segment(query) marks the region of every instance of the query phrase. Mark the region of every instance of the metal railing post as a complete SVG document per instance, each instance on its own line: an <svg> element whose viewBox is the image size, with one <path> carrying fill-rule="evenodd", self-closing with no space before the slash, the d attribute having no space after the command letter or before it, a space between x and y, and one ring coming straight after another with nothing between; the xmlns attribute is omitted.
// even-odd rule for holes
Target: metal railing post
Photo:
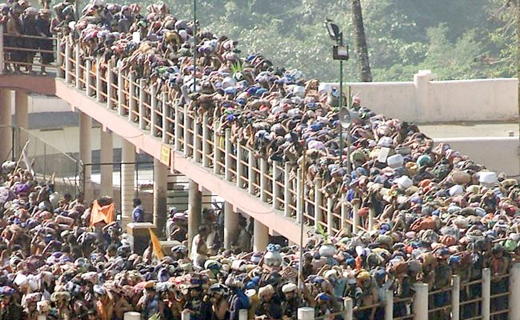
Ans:
<svg viewBox="0 0 520 320"><path fill-rule="evenodd" d="M231 154L232 150L230 149L232 148L231 141L231 130L232 129L228 128L225 131L225 178L227 181L231 181L232 175L230 170L231 168L231 161L232 163Z"/></svg>
<svg viewBox="0 0 520 320"><path fill-rule="evenodd" d="M290 186L292 184L290 180L290 174L291 170L290 165L287 161L284 167L284 187L285 185L284 192L284 214L287 218L291 216L291 210L290 206L292 201Z"/></svg>
<svg viewBox="0 0 520 320"><path fill-rule="evenodd" d="M488 320L490 319L491 301L491 270L488 268L484 268L482 274L482 320Z"/></svg>
<svg viewBox="0 0 520 320"><path fill-rule="evenodd" d="M129 120L130 122L134 122L134 113L136 109L135 88L135 73L131 71L129 71L129 80L128 101L128 105L129 109L128 114Z"/></svg>
<svg viewBox="0 0 520 320"><path fill-rule="evenodd" d="M277 182L277 179L280 174L279 165L280 165L279 161L273 161L272 168L273 168L272 173L272 201L273 209L276 210L280 207L280 200L279 202L280 194L280 189Z"/></svg>
<svg viewBox="0 0 520 320"><path fill-rule="evenodd" d="M102 102L102 87L101 68L101 59L99 56L96 61L96 98L97 102Z"/></svg>
<svg viewBox="0 0 520 320"><path fill-rule="evenodd" d="M204 167L208 168L209 166L210 144L208 143L209 137L208 119L208 115L206 111L203 115L202 120L202 163Z"/></svg>
<svg viewBox="0 0 520 320"><path fill-rule="evenodd" d="M198 116L200 116L196 113L195 112L194 127L194 146L193 157L195 161L195 162L200 163L202 160L202 156L200 152L199 152L202 148L202 141L200 136L199 133L201 130L201 125L198 120Z"/></svg>
<svg viewBox="0 0 520 320"><path fill-rule="evenodd" d="M334 235L333 228L333 208L334 202L333 198L329 197L328 199L327 197L327 230L329 235Z"/></svg>
<svg viewBox="0 0 520 320"><path fill-rule="evenodd" d="M65 39L65 81L68 85L71 81L71 67L72 69L71 62L71 47L70 38L68 35Z"/></svg>
<svg viewBox="0 0 520 320"><path fill-rule="evenodd" d="M118 91L118 96L117 94L118 100L118 113L120 116L124 116L124 110L123 106L125 101L124 92L125 85L125 81L123 77L123 72L121 68L117 68L118 76L118 87L117 85Z"/></svg>
<svg viewBox="0 0 520 320"><path fill-rule="evenodd" d="M75 49L75 69L76 89L80 90L82 89L82 85L80 79L82 79L81 75L81 71L82 61L81 57L79 44L76 44Z"/></svg>
<svg viewBox="0 0 520 320"><path fill-rule="evenodd" d="M157 86L158 85L154 84L151 87L151 94L150 101L151 99L150 107L151 105L150 126L150 133L152 137L156 137L158 135L157 124L157 104L158 106L157 99Z"/></svg>
<svg viewBox="0 0 520 320"><path fill-rule="evenodd" d="M452 300L451 305L452 303L452 313L451 320L459 320L460 318L460 276L456 275L452 275L452 289L451 294Z"/></svg>
<svg viewBox="0 0 520 320"><path fill-rule="evenodd" d="M184 156L188 157L189 155L189 126L190 120L188 117L188 109L186 105L185 105L183 109L183 116L184 124L183 122L184 132Z"/></svg>
<svg viewBox="0 0 520 320"><path fill-rule="evenodd" d="M318 177L315 181L315 185L314 200L315 204L314 209L314 224L316 227L323 218L323 214L321 206L323 199L323 195L321 190L323 182L321 178Z"/></svg>
<svg viewBox="0 0 520 320"><path fill-rule="evenodd" d="M360 219L358 211L360 206L359 203L358 203L353 206L353 233L356 234L358 233L359 229L359 223Z"/></svg>
<svg viewBox="0 0 520 320"><path fill-rule="evenodd" d="M59 35L58 33L56 42L56 46L57 58L56 56L57 62L57 73L59 78L63 78L64 77L64 73L62 69L63 63L63 58L61 50L61 38L62 40L60 33ZM2 31L2 35L3 37L3 33ZM2 41L2 45L3 47L3 43ZM3 68L2 71L4 70Z"/></svg>
<svg viewBox="0 0 520 320"><path fill-rule="evenodd" d="M171 107L169 103L168 102L168 94L164 91L161 96L162 98L162 114L163 112L162 119L162 142L168 144L169 144L169 135L167 134L169 130L168 127L169 127L169 123L168 118L170 118L171 112Z"/></svg>
<svg viewBox="0 0 520 320"><path fill-rule="evenodd" d="M347 297L348 298L344 298L344 304L345 316L345 320L353 320L353 302L351 298Z"/></svg>
<svg viewBox="0 0 520 320"><path fill-rule="evenodd" d="M368 226L368 230L373 230L374 218L375 218L376 210L374 206L372 204L369 209Z"/></svg>
<svg viewBox="0 0 520 320"><path fill-rule="evenodd" d="M264 157L260 158L260 172L261 177L260 182L260 197L261 201L266 202L267 202L267 193L266 191L268 187L268 182L267 184L268 178L268 164L266 159L265 161Z"/></svg>
<svg viewBox="0 0 520 320"><path fill-rule="evenodd" d="M302 223L303 207L304 206L302 196L304 192L304 186L302 186L302 179L301 175L302 171L300 167L298 170L297 168L297 194L296 205L297 209L296 216L296 222L298 223Z"/></svg>
<svg viewBox="0 0 520 320"><path fill-rule="evenodd" d="M385 315L384 320L392 320L393 318L393 307L394 309L393 303L394 305L393 299L394 301L393 291L391 290L385 290Z"/></svg>
<svg viewBox="0 0 520 320"><path fill-rule="evenodd" d="M174 147L176 151L181 151L180 134L180 114L178 101L174 102Z"/></svg>
<svg viewBox="0 0 520 320"><path fill-rule="evenodd" d="M113 109L113 99L112 101L113 93L113 84L114 80L113 71L113 62L111 59L107 61L107 78L106 76L107 82L107 108L112 109Z"/></svg>
<svg viewBox="0 0 520 320"><path fill-rule="evenodd" d="M86 95L89 97L93 96L92 95L91 79L92 61L91 59L87 59L86 62L85 82L86 90Z"/></svg>
<svg viewBox="0 0 520 320"><path fill-rule="evenodd" d="M238 188L242 188L243 184L242 180L244 167L242 162L243 160L244 154L243 150L244 147L239 144L241 143L237 143L237 158L236 183Z"/></svg>
<svg viewBox="0 0 520 320"><path fill-rule="evenodd" d="M220 174L220 166L218 162L219 160L219 153L220 155L219 146L219 141L220 139L218 133L218 128L214 127L213 130L213 170L214 174Z"/></svg>
<svg viewBox="0 0 520 320"><path fill-rule="evenodd" d="M251 195L254 195L255 193L254 180L255 182L255 172L253 168L254 168L255 158L252 149L249 149L248 160L248 178L249 182L248 186L248 190Z"/></svg>
<svg viewBox="0 0 520 320"><path fill-rule="evenodd" d="M145 85L145 79L140 79L139 84L139 127L141 130L145 130L146 126L145 115L145 89L144 91Z"/></svg>
<svg viewBox="0 0 520 320"><path fill-rule="evenodd" d="M341 198L341 222L340 224L342 229L344 228L346 229L346 233L349 237L351 234L351 226L348 222L347 224L348 217L348 213L349 211L345 202L346 197L346 193L342 193Z"/></svg>
<svg viewBox="0 0 520 320"><path fill-rule="evenodd" d="M415 294L413 301L413 308L415 316L414 319L417 320L428 320L428 284L419 282L414 284Z"/></svg>

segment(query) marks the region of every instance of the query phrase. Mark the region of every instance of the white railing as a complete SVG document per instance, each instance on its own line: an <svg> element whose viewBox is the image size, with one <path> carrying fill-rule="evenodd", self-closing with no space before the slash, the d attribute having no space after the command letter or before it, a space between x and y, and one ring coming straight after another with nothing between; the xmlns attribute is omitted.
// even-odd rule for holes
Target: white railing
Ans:
<svg viewBox="0 0 520 320"><path fill-rule="evenodd" d="M362 226L357 215L358 207L350 207L346 201L346 194L325 196L320 184L312 184L308 182L303 188L302 177L303 171L288 163L278 163L261 157L249 146L232 141L230 129L222 131L215 127L216 122L211 120L212 114L199 115L187 105L179 105L179 99L171 100L176 94L168 85L164 85L160 90L147 79L138 79L135 74L127 70L121 70L111 61L103 65L99 59L81 59L79 46L69 37L60 39L58 58L60 63L58 75L80 90L85 90L87 95L92 96L99 102L120 115L127 117L130 122L137 123L140 129L148 131L152 137L162 138L162 142L207 168L212 168L213 172L270 205L281 214L312 226L320 224L329 235L337 234L343 227L348 235L355 231L364 230L373 223L373 215ZM308 196L313 187L313 198Z"/></svg>

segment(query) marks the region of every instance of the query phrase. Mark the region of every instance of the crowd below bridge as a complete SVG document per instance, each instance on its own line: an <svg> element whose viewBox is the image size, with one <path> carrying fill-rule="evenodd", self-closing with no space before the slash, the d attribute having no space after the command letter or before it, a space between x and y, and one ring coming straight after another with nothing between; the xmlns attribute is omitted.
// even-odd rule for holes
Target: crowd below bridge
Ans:
<svg viewBox="0 0 520 320"><path fill-rule="evenodd" d="M363 222L371 210L374 217L373 228L350 235L343 231L333 236L315 232L303 249L303 261L299 261L299 247L270 244L265 252L253 252L247 220L241 220L241 229L230 250L221 247L221 212L210 210L201 211L203 223L188 252L186 213L172 210L166 228L167 238L183 243L162 256L152 241L142 256L132 251L132 242L116 222L91 218L94 206L110 206L111 198L86 199L56 192L52 181L37 181L21 163L4 161L0 177L0 319L36 319L43 314L48 319L123 319L125 312L138 311L143 319L180 319L184 310L194 319L238 319L239 310L247 309L249 319L295 319L298 307L313 307L317 317L340 313L345 296L353 299L355 319L383 319L386 289L395 295L394 317L413 314L411 300L415 283L426 283L431 291L429 306L436 309L431 319L450 319L450 290L452 275L461 277L460 300L473 302L462 305L461 319L479 316L480 279L485 268L492 270L492 295L509 291L507 273L520 256L520 186L517 180L490 171L445 144L436 145L412 123L377 114L362 105L360 99L340 97L337 89L313 79L305 79L301 71L279 68L261 54L242 55L235 41L198 27L197 22L181 19L163 3L151 5L144 10L138 4L122 5L93 0L77 13L75 3L66 1L51 8L47 1L39 12L25 0L3 4L1 10L5 46L21 49L10 51L7 66L12 72L33 72L30 65L37 55L45 65L54 61L50 36L59 34L62 40L68 38L79 45L81 58L97 60L103 74L110 60L119 71L131 71L148 86L155 86L192 113L207 116L213 129L219 131L223 143L225 129L230 129L233 142L255 150L255 158L288 163L305 171L305 196L312 198L318 180L322 181L322 192L339 206L357 207ZM340 149L338 108L345 103L357 115L349 128L350 150ZM507 310L509 302L507 295L493 299L492 310ZM298 288L298 265L303 265L302 287ZM493 318L507 319L507 312ZM341 320L341 314L328 317ZM196 49L197 61L192 60Z"/></svg>

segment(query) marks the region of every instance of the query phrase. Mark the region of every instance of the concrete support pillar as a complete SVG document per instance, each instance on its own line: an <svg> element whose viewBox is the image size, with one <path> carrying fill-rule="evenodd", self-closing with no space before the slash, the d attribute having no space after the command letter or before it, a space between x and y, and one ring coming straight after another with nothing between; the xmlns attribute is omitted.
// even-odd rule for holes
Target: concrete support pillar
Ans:
<svg viewBox="0 0 520 320"><path fill-rule="evenodd" d="M133 198L135 198L135 146L126 140L122 138L121 179L121 198L122 218L123 230L126 230L126 225L132 221L133 202Z"/></svg>
<svg viewBox="0 0 520 320"><path fill-rule="evenodd" d="M92 159L91 137L92 125L92 120L87 114L80 112L79 117L79 156L80 160L83 165L83 181L85 193L85 198L88 202L92 200L93 194L91 179L92 165L91 167Z"/></svg>
<svg viewBox="0 0 520 320"><path fill-rule="evenodd" d="M264 225L257 220L255 218L254 223L253 249L255 251L264 251L266 248L269 242L269 229Z"/></svg>
<svg viewBox="0 0 520 320"><path fill-rule="evenodd" d="M297 319L300 320L311 320L315 319L315 312L314 308L306 307L300 307L302 308L298 308L298 315Z"/></svg>
<svg viewBox="0 0 520 320"><path fill-rule="evenodd" d="M353 301L351 298L347 297L345 298L344 299L344 306L345 314L344 319L347 320L353 320Z"/></svg>
<svg viewBox="0 0 520 320"><path fill-rule="evenodd" d="M485 268L484 270L483 268L482 279L482 306L481 304L482 310L482 320L488 320L490 319L491 307L491 271L489 268Z"/></svg>
<svg viewBox="0 0 520 320"><path fill-rule="evenodd" d="M510 276L510 292L509 301L520 301L520 263L514 263L512 266ZM509 306L511 310L510 311L509 319L520 319L520 303L510 303Z"/></svg>
<svg viewBox="0 0 520 320"><path fill-rule="evenodd" d="M0 147L0 163L11 158L12 139L11 118L11 90L1 89L0 92Z"/></svg>
<svg viewBox="0 0 520 320"><path fill-rule="evenodd" d="M413 308L415 316L414 319L417 320L428 320L428 285L425 283L415 283L414 285L415 293L415 297L413 301Z"/></svg>
<svg viewBox="0 0 520 320"><path fill-rule="evenodd" d="M225 202L224 207L224 249L230 249L233 242L237 234L238 228L238 214L233 211L233 206L229 202Z"/></svg>
<svg viewBox="0 0 520 320"><path fill-rule="evenodd" d="M392 290L385 290L385 315L384 319L386 320L390 320L393 319L393 309L394 305L393 300L394 299L393 292Z"/></svg>
<svg viewBox="0 0 520 320"><path fill-rule="evenodd" d="M201 208L203 209L207 208L209 209L213 208L212 201L212 194L209 190L202 188L201 195Z"/></svg>
<svg viewBox="0 0 520 320"><path fill-rule="evenodd" d="M460 318L460 276L456 275L452 275L452 289L451 293L452 299L452 315L451 319L454 320L459 320Z"/></svg>
<svg viewBox="0 0 520 320"><path fill-rule="evenodd" d="M188 246L191 253L191 247L194 236L198 233L198 228L201 223L201 201L202 195L198 187L198 185L195 181L191 180L189 182L188 207Z"/></svg>
<svg viewBox="0 0 520 320"><path fill-rule="evenodd" d="M101 172L101 195L113 197L113 158L113 144L112 133L108 129L105 131L101 130L101 148L100 152Z"/></svg>
<svg viewBox="0 0 520 320"><path fill-rule="evenodd" d="M28 96L27 92L21 91L15 91L15 113L14 126L20 128L24 128L22 129L28 130ZM24 146L28 138L27 132L21 129L18 134L18 141L14 142L17 143L20 151Z"/></svg>
<svg viewBox="0 0 520 320"><path fill-rule="evenodd" d="M166 200L167 187L168 167L161 163L159 159L154 159L154 173L153 196L154 201L153 214L153 222L157 228L158 236L160 237L164 235L164 229L166 225L167 211L167 198Z"/></svg>

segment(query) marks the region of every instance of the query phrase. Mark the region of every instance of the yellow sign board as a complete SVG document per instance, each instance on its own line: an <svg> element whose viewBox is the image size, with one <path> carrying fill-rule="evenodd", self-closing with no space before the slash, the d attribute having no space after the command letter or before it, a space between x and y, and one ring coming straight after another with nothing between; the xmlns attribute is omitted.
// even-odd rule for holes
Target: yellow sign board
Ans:
<svg viewBox="0 0 520 320"><path fill-rule="evenodd" d="M171 149L167 146L166 145L162 145L161 150L160 162L165 165L168 166L170 166L171 153Z"/></svg>

